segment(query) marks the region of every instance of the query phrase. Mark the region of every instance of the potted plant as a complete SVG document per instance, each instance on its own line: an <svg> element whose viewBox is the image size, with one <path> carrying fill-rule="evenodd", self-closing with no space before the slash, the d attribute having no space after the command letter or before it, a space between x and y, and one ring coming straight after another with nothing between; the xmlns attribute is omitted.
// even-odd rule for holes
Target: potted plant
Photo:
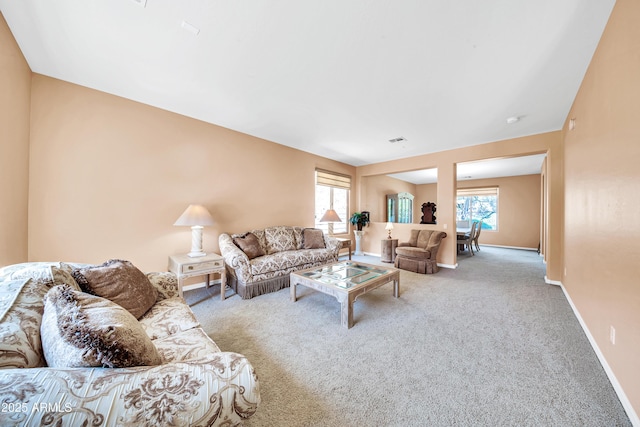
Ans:
<svg viewBox="0 0 640 427"><path fill-rule="evenodd" d="M356 226L358 231L361 231L363 226L367 226L369 223L369 212L362 211L364 212L357 212L353 213L349 220L351 224Z"/></svg>

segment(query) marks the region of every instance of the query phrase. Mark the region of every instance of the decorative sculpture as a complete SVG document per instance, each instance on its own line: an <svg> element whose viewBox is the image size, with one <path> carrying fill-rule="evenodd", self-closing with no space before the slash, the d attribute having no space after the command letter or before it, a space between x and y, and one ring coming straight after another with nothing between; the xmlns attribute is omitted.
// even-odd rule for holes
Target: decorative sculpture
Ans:
<svg viewBox="0 0 640 427"><path fill-rule="evenodd" d="M434 214L436 211L436 204L431 202L427 202L422 204L422 209L423 215L421 218L421 224L436 224L436 217Z"/></svg>

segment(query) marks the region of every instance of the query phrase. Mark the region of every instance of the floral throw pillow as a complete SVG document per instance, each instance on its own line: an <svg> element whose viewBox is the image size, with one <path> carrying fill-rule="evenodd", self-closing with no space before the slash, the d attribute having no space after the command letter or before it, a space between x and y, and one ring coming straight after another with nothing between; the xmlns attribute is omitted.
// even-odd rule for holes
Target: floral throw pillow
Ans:
<svg viewBox="0 0 640 427"><path fill-rule="evenodd" d="M277 226L275 227L270 227L265 229L265 237L267 245L267 253L270 254L292 250L296 250L296 242L294 232L292 227L282 226Z"/></svg>

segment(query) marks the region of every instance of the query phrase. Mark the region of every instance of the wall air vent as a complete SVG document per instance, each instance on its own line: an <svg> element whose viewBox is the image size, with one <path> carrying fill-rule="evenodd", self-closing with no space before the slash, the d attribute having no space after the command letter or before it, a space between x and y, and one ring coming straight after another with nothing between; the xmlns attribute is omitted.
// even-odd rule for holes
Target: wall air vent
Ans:
<svg viewBox="0 0 640 427"><path fill-rule="evenodd" d="M406 138L402 137L398 137L396 138L390 139L389 142L393 144L398 143L405 142L407 141Z"/></svg>

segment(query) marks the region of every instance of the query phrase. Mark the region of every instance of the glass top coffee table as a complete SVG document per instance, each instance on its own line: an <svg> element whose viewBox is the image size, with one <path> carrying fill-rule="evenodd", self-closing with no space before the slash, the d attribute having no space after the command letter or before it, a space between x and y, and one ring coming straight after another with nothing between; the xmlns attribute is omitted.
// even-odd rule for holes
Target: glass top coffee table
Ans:
<svg viewBox="0 0 640 427"><path fill-rule="evenodd" d="M393 282L393 296L399 298L399 270L394 268L373 265L352 261L342 261L335 263L297 271L290 274L290 295L293 302L297 301L296 294L296 285L302 285L314 289L326 294L334 296L341 304L341 325L351 329L353 325L353 304L359 296L388 283Z"/></svg>

